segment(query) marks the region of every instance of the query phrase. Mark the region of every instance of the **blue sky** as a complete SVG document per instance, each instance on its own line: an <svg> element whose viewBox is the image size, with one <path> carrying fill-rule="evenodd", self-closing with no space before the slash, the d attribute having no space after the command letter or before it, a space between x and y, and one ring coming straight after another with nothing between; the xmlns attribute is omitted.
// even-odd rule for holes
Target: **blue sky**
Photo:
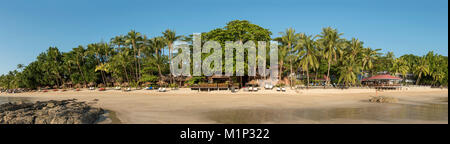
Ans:
<svg viewBox="0 0 450 144"><path fill-rule="evenodd" d="M238 19L243 20L248 20L272 31L275 37L287 28L292 27L298 32L304 32L308 34L318 34L323 27L332 26L343 32L345 39L355 37L365 42L365 46L376 48L382 48L384 52L393 51L396 56L407 54L423 55L432 50L439 54L448 56L448 0L379 0L375 1L347 0L308 0L304 1L294 0L290 1L276 0L267 1L261 0L254 1L236 0L217 1L207 0L168 1L120 0L20 0L0 0L0 75L14 69L18 63L26 65L33 61L39 53L43 52L50 46L56 46L65 52L77 46L102 41L108 41L113 36L124 34L133 29L151 37L161 35L162 31L169 28L175 29L178 34L186 35L198 32L204 32L223 26L229 21Z"/></svg>

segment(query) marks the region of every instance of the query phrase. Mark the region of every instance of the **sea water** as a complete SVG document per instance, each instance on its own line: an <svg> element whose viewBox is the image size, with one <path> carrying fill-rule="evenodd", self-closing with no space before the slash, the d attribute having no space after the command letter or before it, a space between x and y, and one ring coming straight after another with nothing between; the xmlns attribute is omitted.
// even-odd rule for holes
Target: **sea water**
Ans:
<svg viewBox="0 0 450 144"><path fill-rule="evenodd" d="M351 106L337 107L319 108L297 109L271 109L267 108L263 109L232 109L212 111L205 114L210 119L218 123L231 124L247 124L270 123L448 123L448 98L442 98L428 103L413 104L391 103L385 103L381 104L377 103L368 103L362 106Z"/></svg>

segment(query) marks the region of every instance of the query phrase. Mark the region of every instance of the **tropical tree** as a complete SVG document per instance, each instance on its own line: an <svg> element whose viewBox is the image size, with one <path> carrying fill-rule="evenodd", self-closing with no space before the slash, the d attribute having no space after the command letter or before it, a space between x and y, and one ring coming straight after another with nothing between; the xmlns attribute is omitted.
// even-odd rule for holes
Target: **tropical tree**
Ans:
<svg viewBox="0 0 450 144"><path fill-rule="evenodd" d="M291 88L292 86L293 80L292 82L293 68L293 61L296 56L297 50L296 52L295 46L299 38L299 34L296 34L294 29L292 28L288 28L290 29L286 29L285 32L280 32L281 36L282 37L275 39L277 40L283 44L283 48L281 51L282 56L280 57L284 58L287 55L289 58L290 74L289 76ZM280 72L280 80L282 77L283 67L284 59L280 59L280 66L279 64Z"/></svg>
<svg viewBox="0 0 450 144"><path fill-rule="evenodd" d="M307 36L301 33L300 38L298 41L297 49L301 50L300 51L298 54L298 56L300 59L300 64L303 70L306 70L307 74L306 73L307 79L307 87L309 87L309 69L312 68L317 69L319 66L319 62L317 58L317 54L316 43L313 37L311 36Z"/></svg>
<svg viewBox="0 0 450 144"><path fill-rule="evenodd" d="M325 57L328 61L328 67L327 76L329 79L330 75L330 71L331 65L332 63L337 61L339 51L345 44L345 40L339 37L343 35L343 33L339 33L337 30L330 27L326 27L328 28L323 28L321 34L317 36L321 37L320 38L318 41L319 44L322 48L323 46L324 54L324 59ZM329 80L327 78L327 84L329 84Z"/></svg>
<svg viewBox="0 0 450 144"><path fill-rule="evenodd" d="M364 48L362 51L361 55L362 55L361 61L362 63L362 67L363 73L365 72L363 71L368 71L372 69L373 67L373 63L378 59L378 55L380 55L381 54L377 52L381 50L382 49L377 49L373 50L370 48ZM363 79L364 77L364 75L363 74Z"/></svg>
<svg viewBox="0 0 450 144"><path fill-rule="evenodd" d="M410 70L406 61L404 58L400 57L400 58L395 59L393 63L393 66L391 68L391 72L395 73L394 74L398 73L403 74L401 75L405 78L406 75L409 71Z"/></svg>
<svg viewBox="0 0 450 144"><path fill-rule="evenodd" d="M429 66L428 62L425 57L423 57L418 60L416 65L414 66L413 73L415 73L418 77L416 81L416 85L418 85L422 76L425 76L429 74L430 73Z"/></svg>
<svg viewBox="0 0 450 144"><path fill-rule="evenodd" d="M177 36L175 31L168 29L162 33L164 35L164 39L169 49L169 56L170 62L169 66L172 67L173 61L172 62L173 56L173 46L174 42L181 38L181 36ZM173 78L171 75L171 83L173 83Z"/></svg>
<svg viewBox="0 0 450 144"><path fill-rule="evenodd" d="M124 37L125 39L125 44L130 45L131 45L133 52L134 63L135 67L134 68L135 72L134 76L136 81L135 82L137 83L139 79L140 63L138 57L138 49L137 44L141 42L142 41L142 37L141 33L134 31L136 30L132 30Z"/></svg>

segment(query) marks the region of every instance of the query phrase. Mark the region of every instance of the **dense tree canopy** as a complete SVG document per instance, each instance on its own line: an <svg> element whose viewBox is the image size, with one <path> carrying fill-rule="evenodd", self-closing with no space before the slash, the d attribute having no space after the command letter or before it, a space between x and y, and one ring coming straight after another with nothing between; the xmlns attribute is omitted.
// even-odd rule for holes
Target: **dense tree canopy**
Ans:
<svg viewBox="0 0 450 144"><path fill-rule="evenodd" d="M363 42L356 38L349 40L343 38L343 34L336 29L330 27L324 28L319 35L307 35L303 33L297 33L292 27L280 33L281 37L271 38L272 32L267 29L245 20L235 20L226 24L226 26L202 33L202 43L211 40L218 41L222 46L222 50L224 55L226 41L237 41L243 43L250 41L276 41L279 45L279 78L289 78L290 82L298 81L307 85L326 75L328 82L350 85L358 85L363 77L384 73L395 75L400 75L405 78L409 75L416 80L416 84L439 85L448 86L448 57L436 54L432 51L422 57L410 54L397 57L391 52L385 54L379 53L380 49L374 49L365 46ZM0 76L0 87L9 89L18 88L58 87L70 85L87 86L101 83L111 87L116 83L127 83L134 86L149 82L167 81L166 77L170 77L170 66L171 58L176 55L174 48L175 40L187 40L192 51L192 35L186 36L177 35L174 30L165 30L160 36L149 38L142 33L132 30L125 35L116 36L108 42L100 42L76 47L68 52L61 52L57 47L50 47L44 52L38 55L36 60L27 65L19 64L15 70ZM187 83L200 81L203 77L194 77ZM210 54L202 54L202 60ZM247 73L247 63L245 63L245 73ZM306 77L294 77L301 74ZM174 82L172 77L169 82Z"/></svg>

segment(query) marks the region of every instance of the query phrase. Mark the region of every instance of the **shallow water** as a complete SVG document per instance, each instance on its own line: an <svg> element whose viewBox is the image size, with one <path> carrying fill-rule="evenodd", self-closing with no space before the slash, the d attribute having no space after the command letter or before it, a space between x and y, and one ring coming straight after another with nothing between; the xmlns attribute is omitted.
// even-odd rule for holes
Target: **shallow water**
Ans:
<svg viewBox="0 0 450 144"><path fill-rule="evenodd" d="M434 103L412 104L373 104L371 103L363 106L349 107L339 107L320 109L245 109L223 110L207 112L206 117L218 123L231 124L247 124L270 123L283 123L285 122L290 123L298 121L300 123L301 120L305 120L317 122L325 122L335 120L345 121L348 120L377 121L389 123L390 122L414 121L441 122L448 122L448 98L444 98Z"/></svg>
<svg viewBox="0 0 450 144"><path fill-rule="evenodd" d="M122 123L118 117L117 118L116 112L112 111L108 111L109 115L108 117L111 119L111 123L109 124L122 124Z"/></svg>

